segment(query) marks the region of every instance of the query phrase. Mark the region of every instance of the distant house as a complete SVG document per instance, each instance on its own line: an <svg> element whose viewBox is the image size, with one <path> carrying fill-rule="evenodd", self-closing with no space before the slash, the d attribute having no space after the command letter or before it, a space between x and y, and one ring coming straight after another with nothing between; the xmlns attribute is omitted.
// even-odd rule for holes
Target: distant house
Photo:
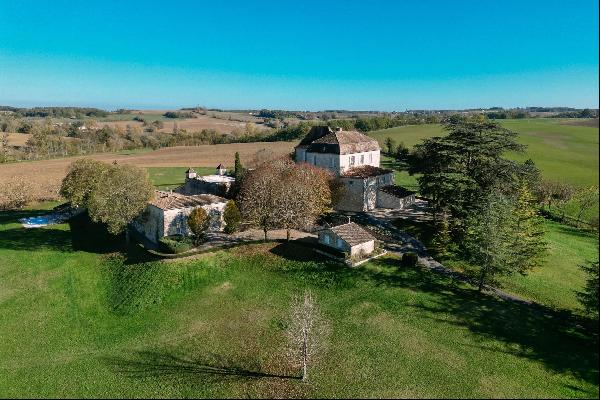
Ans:
<svg viewBox="0 0 600 400"><path fill-rule="evenodd" d="M336 208L344 211L368 211L377 208L403 208L415 202L414 193L394 185L394 176L392 170L380 168L380 146L376 140L356 131L344 131L340 128L333 130L327 126L315 126L295 149L295 161L299 163L307 163L328 170L338 177L344 185L346 192Z"/></svg>
<svg viewBox="0 0 600 400"><path fill-rule="evenodd" d="M176 235L189 235L191 234L187 221L187 217L194 208L201 207L206 211L210 218L209 231L222 231L225 225L223 218L223 213L227 200L225 198L210 194L190 195L184 195L179 193L160 191L156 191L153 199L149 202L145 211L141 216L134 221L133 226L142 234L155 243L161 238L165 236Z"/></svg>
<svg viewBox="0 0 600 400"><path fill-rule="evenodd" d="M346 252L353 256L363 256L371 254L374 250L375 246L375 238L368 232L357 224L349 221L348 223L332 227L325 228L318 233L318 242L323 245L330 247L341 252Z"/></svg>

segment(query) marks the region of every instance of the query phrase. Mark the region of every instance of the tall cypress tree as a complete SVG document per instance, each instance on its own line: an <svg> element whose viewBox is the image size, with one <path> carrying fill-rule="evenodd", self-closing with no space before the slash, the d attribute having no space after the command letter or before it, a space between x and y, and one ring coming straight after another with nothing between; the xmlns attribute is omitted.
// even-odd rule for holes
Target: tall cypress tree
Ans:
<svg viewBox="0 0 600 400"><path fill-rule="evenodd" d="M235 152L235 153L234 176L237 181L241 178L243 171L243 167L240 158L239 152Z"/></svg>

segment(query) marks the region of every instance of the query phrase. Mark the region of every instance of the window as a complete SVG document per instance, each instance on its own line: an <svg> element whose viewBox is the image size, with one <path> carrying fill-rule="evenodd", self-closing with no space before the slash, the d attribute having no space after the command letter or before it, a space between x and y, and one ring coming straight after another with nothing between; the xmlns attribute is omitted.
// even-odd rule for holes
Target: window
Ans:
<svg viewBox="0 0 600 400"><path fill-rule="evenodd" d="M338 238L337 241L337 247L339 248L343 248L343 243L342 239Z"/></svg>
<svg viewBox="0 0 600 400"><path fill-rule="evenodd" d="M364 162L364 154L360 156L360 164L364 164L365 160Z"/></svg>
<svg viewBox="0 0 600 400"><path fill-rule="evenodd" d="M335 167L335 160L334 158L330 158L330 167L333 167L331 168Z"/></svg>
<svg viewBox="0 0 600 400"><path fill-rule="evenodd" d="M369 154L369 163L372 164L373 162L373 154L371 151Z"/></svg>
<svg viewBox="0 0 600 400"><path fill-rule="evenodd" d="M316 167L317 163L317 159L316 155L313 155L313 163Z"/></svg>
<svg viewBox="0 0 600 400"><path fill-rule="evenodd" d="M355 156L350 156L350 166L354 166L355 164Z"/></svg>
<svg viewBox="0 0 600 400"><path fill-rule="evenodd" d="M325 233L323 236L323 241L324 243L329 245L330 243L331 245L331 239L328 233Z"/></svg>

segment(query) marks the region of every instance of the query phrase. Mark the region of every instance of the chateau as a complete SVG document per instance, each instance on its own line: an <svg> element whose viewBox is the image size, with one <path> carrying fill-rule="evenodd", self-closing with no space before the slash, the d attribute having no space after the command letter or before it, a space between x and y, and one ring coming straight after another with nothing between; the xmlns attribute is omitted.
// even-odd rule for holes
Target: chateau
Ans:
<svg viewBox="0 0 600 400"><path fill-rule="evenodd" d="M356 131L344 131L340 128L333 130L326 126L318 126L313 128L295 149L295 161L299 163L304 162L329 170L342 181L346 190L344 197L336 207L341 211L368 211L377 208L385 208L396 209L405 207L415 201L415 193L401 187L394 185L394 176L392 170L380 168L380 146L376 140Z"/></svg>

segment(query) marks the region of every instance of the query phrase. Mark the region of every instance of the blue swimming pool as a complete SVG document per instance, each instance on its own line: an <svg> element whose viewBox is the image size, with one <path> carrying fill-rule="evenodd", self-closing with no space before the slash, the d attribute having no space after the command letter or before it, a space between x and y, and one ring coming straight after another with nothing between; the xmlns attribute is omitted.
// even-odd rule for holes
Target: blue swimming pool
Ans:
<svg viewBox="0 0 600 400"><path fill-rule="evenodd" d="M24 218L20 219L20 221L24 227L38 227L56 223L58 222L55 215L43 215L39 216Z"/></svg>

